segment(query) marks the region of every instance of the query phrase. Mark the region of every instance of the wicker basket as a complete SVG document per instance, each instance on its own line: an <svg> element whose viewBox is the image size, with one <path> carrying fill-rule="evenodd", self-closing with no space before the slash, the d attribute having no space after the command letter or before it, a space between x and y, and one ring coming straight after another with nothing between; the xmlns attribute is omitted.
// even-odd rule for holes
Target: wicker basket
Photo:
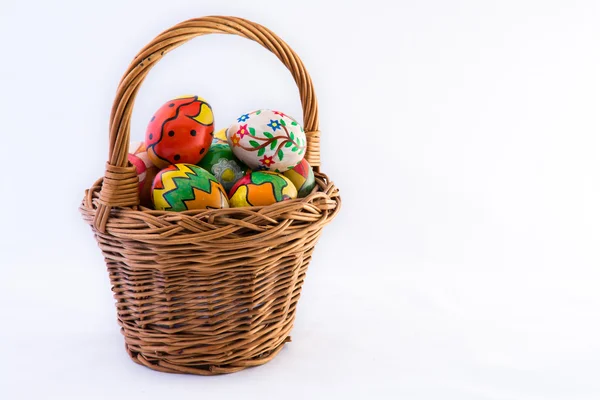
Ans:
<svg viewBox="0 0 600 400"><path fill-rule="evenodd" d="M278 37L263 26L236 17L204 17L183 22L162 33L139 52L122 78L111 113L109 158L104 176L87 190L80 209L85 221L91 225L106 262L116 302L118 318L129 355L136 362L158 371L206 375L229 373L268 362L289 342L297 305L308 264L323 227L332 220L340 209L341 202L336 186L319 170L320 158L317 103L311 80L298 56ZM308 146L305 157L314 168L317 186L308 197L278 203L271 206L178 212L155 211L139 205L138 182L134 167L127 162L131 112L136 94L147 73L166 53L195 37L211 33L234 34L256 41L276 55L292 74L299 88Z"/></svg>

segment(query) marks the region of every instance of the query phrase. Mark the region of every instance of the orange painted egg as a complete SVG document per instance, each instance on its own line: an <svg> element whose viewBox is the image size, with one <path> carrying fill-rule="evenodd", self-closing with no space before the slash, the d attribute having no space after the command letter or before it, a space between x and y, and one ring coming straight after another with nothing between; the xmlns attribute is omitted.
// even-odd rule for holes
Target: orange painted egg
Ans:
<svg viewBox="0 0 600 400"><path fill-rule="evenodd" d="M290 179L297 189L299 198L306 197L312 190L316 185L315 178L313 170L309 163L303 158L302 161L292 169L285 171L283 175Z"/></svg>
<svg viewBox="0 0 600 400"><path fill-rule="evenodd" d="M297 198L297 190L293 183L287 178L281 174L269 171L256 171L247 174L234 185L230 192L230 207L264 206L273 204L285 200Z"/></svg>
<svg viewBox="0 0 600 400"><path fill-rule="evenodd" d="M199 166L188 164L174 164L160 171L155 178L152 187L152 196L154 208L158 210L173 211L182 211L200 209L216 209L229 207L227 196L222 186L213 175Z"/></svg>
<svg viewBox="0 0 600 400"><path fill-rule="evenodd" d="M164 168L171 164L184 163L196 164L204 157L212 142L214 127L214 119L211 107L205 100L197 96L188 96L175 99L166 103L153 115L147 128L145 142L149 157L155 166Z"/></svg>
<svg viewBox="0 0 600 400"><path fill-rule="evenodd" d="M139 188L140 204L146 207L151 207L152 204L151 199L151 188L154 178L159 171L157 167L153 165L147 154L144 142L131 142L129 149L128 160L136 169L139 180Z"/></svg>

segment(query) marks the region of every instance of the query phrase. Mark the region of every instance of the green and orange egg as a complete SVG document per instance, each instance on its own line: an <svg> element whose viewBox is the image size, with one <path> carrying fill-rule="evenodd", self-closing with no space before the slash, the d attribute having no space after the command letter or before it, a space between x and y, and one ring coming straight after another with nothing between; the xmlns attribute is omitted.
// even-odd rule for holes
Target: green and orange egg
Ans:
<svg viewBox="0 0 600 400"><path fill-rule="evenodd" d="M282 201L296 198L298 194L297 190L293 183L286 177L281 174L270 171L256 171L248 173L235 184L230 191L230 207L267 206Z"/></svg>

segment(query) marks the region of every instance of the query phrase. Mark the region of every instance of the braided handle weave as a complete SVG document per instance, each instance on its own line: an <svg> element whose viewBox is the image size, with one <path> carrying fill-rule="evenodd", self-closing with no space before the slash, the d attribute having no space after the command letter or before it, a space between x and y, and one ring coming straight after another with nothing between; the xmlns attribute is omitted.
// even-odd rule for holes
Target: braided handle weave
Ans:
<svg viewBox="0 0 600 400"><path fill-rule="evenodd" d="M320 165L320 138L317 101L311 79L299 57L285 42L268 29L256 23L235 17L212 16L193 19L178 24L163 32L142 49L134 59L125 73L119 85L110 118L109 160L107 164L95 218L94 226L99 231L104 233L111 207L129 207L139 205L138 180L134 167L128 164L127 156L130 137L130 124L134 100L141 84L152 67L168 52L195 37L213 33L238 35L255 41L275 54L291 73L298 87L303 110L303 121L307 139L307 149L305 157L318 173Z"/></svg>

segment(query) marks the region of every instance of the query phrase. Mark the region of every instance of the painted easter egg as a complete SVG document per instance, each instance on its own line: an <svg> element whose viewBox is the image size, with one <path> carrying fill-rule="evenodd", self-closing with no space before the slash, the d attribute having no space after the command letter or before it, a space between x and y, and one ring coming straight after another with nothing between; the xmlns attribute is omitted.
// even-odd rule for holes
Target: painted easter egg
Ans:
<svg viewBox="0 0 600 400"><path fill-rule="evenodd" d="M285 200L297 198L297 190L292 182L287 178L281 174L270 171L256 171L247 174L241 179L235 183L230 192L230 205L233 207L264 206L273 204Z"/></svg>
<svg viewBox="0 0 600 400"><path fill-rule="evenodd" d="M296 120L278 111L266 110L258 110L239 117L236 122L227 129L227 140L237 158L254 170L269 170L277 172L283 172L294 167L302 160L306 147L306 136L304 130Z"/></svg>
<svg viewBox="0 0 600 400"><path fill-rule="evenodd" d="M205 156L198 165L203 168L212 173L223 186L227 192L230 190L234 183L243 177L248 168L236 158L228 144L218 143L212 145Z"/></svg>
<svg viewBox="0 0 600 400"><path fill-rule="evenodd" d="M139 181L139 188L140 204L147 207L151 207L151 188L153 181L159 170L156 166L155 167L147 154L145 144L142 142L131 142L129 149L128 160L136 169Z"/></svg>
<svg viewBox="0 0 600 400"><path fill-rule="evenodd" d="M225 128L214 133L213 141L212 142L213 144L217 143L228 144L227 139L226 133L227 129Z"/></svg>
<svg viewBox="0 0 600 400"><path fill-rule="evenodd" d="M181 211L199 209L211 209L228 208L229 204L226 194L222 186L212 174L202 168L195 165L187 164L174 164L160 171L155 178L152 187L152 196L155 209L159 210L174 211Z"/></svg>
<svg viewBox="0 0 600 400"><path fill-rule="evenodd" d="M212 136L214 129L214 120L211 107L205 100L197 96L187 96L175 99L166 103L153 115L147 128L145 142L150 159L158 168L164 168L171 164L182 163L196 164L202 159L212 143Z"/></svg>
<svg viewBox="0 0 600 400"><path fill-rule="evenodd" d="M283 173L283 175L290 179L298 191L298 197L302 198L308 195L316 185L315 178L313 170L309 163L304 158L300 163L293 168Z"/></svg>

